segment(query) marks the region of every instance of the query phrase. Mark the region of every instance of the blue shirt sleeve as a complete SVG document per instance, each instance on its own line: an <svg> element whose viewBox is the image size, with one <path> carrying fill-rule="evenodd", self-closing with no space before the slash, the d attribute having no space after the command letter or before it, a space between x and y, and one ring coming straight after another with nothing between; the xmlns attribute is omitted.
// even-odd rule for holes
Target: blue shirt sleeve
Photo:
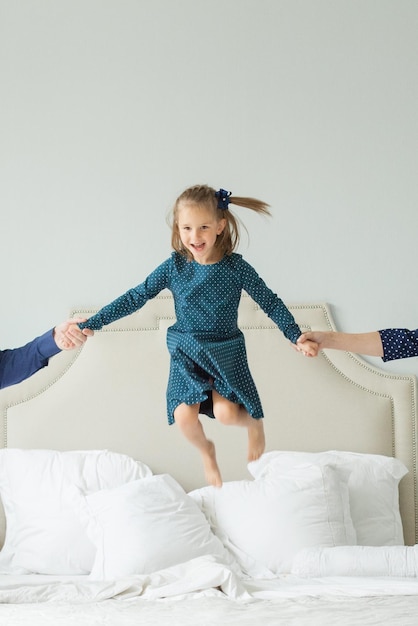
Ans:
<svg viewBox="0 0 418 626"><path fill-rule="evenodd" d="M270 289L267 286L251 265L242 259L243 275L242 273L243 288L273 321L283 333L286 338L295 343L302 333L293 316L280 298Z"/></svg>
<svg viewBox="0 0 418 626"><path fill-rule="evenodd" d="M380 330L379 332L382 342L384 354L382 358L384 362L392 360L396 360L405 358L418 356L418 329L414 330L395 328Z"/></svg>
<svg viewBox="0 0 418 626"><path fill-rule="evenodd" d="M104 307L85 322L78 324L81 329L88 328L92 330L100 330L103 326L111 323L121 318L129 315L140 309L150 299L156 296L161 291L169 285L169 279L171 272L172 262L170 258L153 271L144 282L131 289Z"/></svg>
<svg viewBox="0 0 418 626"><path fill-rule="evenodd" d="M24 346L19 348L0 351L0 388L16 384L29 377L37 371L47 365L49 358L61 351L57 346L53 337L53 330L49 330L48 332L30 342Z"/></svg>

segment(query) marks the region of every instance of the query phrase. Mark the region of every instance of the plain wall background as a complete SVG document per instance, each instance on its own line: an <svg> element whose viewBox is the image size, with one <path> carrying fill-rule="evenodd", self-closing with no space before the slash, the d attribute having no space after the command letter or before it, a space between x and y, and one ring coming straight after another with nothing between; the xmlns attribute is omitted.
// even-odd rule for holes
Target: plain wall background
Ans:
<svg viewBox="0 0 418 626"><path fill-rule="evenodd" d="M232 190L235 195L253 195L270 203L274 217L268 220L244 210L235 210L246 226L239 250L286 303L328 302L339 330L359 332L390 326L417 327L416 248L418 217L418 3L414 0L35 0L0 0L0 187L1 347L18 347L67 317L73 307L100 307L139 282L170 254L170 233L165 217L178 194L190 184L203 183ZM368 360L393 372L418 373L418 358L383 365L379 359Z"/></svg>

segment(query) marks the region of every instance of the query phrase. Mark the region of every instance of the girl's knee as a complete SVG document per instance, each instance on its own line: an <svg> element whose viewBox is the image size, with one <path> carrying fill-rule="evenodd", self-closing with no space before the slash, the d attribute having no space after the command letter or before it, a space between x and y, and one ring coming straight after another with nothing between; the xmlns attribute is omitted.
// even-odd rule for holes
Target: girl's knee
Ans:
<svg viewBox="0 0 418 626"><path fill-rule="evenodd" d="M218 406L214 407L214 415L218 421L225 425L235 424L239 418L240 410L239 406L232 403L220 403Z"/></svg>
<svg viewBox="0 0 418 626"><path fill-rule="evenodd" d="M173 413L175 423L180 426L190 424L198 420L198 405L190 405L182 404L177 406Z"/></svg>
<svg viewBox="0 0 418 626"><path fill-rule="evenodd" d="M241 424L243 417L246 413L245 409L239 404L233 402L220 395L217 391L212 391L213 403L213 412L216 419L224 425L237 425Z"/></svg>

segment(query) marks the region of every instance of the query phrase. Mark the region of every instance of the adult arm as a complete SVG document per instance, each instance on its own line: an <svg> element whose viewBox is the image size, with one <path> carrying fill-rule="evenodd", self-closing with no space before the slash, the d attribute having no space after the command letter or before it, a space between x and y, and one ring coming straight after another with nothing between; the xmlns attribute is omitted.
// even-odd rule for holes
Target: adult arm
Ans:
<svg viewBox="0 0 418 626"><path fill-rule="evenodd" d="M378 331L381 341L383 349L383 361L397 360L400 359L418 356L418 329L413 330L398 328L391 328Z"/></svg>
<svg viewBox="0 0 418 626"><path fill-rule="evenodd" d="M16 384L31 376L37 371L48 365L49 359L58 353L62 350L68 350L81 346L93 332L88 330L82 333L76 324L83 321L84 318L69 319L23 346L19 348L0 351L0 388Z"/></svg>
<svg viewBox="0 0 418 626"><path fill-rule="evenodd" d="M49 331L20 348L4 350L0 352L0 389L15 384L16 384L29 377L37 371L47 365L49 358L61 351L54 339L54 328Z"/></svg>
<svg viewBox="0 0 418 626"><path fill-rule="evenodd" d="M298 346L308 340L317 342L319 350L326 349L334 349L343 350L365 355L383 357L384 353L380 332L376 331L365 333L347 333L332 331L311 331L302 334L298 342Z"/></svg>

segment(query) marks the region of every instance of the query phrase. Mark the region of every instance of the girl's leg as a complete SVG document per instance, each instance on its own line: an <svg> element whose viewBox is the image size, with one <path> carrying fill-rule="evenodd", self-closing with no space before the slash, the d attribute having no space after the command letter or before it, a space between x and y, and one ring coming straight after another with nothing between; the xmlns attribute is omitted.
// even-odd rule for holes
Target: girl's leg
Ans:
<svg viewBox="0 0 418 626"><path fill-rule="evenodd" d="M175 421L182 433L200 452L202 457L206 479L209 485L218 487L222 487L222 479L216 459L215 447L212 441L207 439L199 418L199 404L189 405L182 403L175 409L174 414Z"/></svg>
<svg viewBox="0 0 418 626"><path fill-rule="evenodd" d="M265 448L265 437L264 432L263 419L255 419L250 416L243 406L229 401L214 390L212 391L213 403L213 409L215 417L222 423L226 425L235 425L248 428L248 460L251 461L257 460L263 453Z"/></svg>

